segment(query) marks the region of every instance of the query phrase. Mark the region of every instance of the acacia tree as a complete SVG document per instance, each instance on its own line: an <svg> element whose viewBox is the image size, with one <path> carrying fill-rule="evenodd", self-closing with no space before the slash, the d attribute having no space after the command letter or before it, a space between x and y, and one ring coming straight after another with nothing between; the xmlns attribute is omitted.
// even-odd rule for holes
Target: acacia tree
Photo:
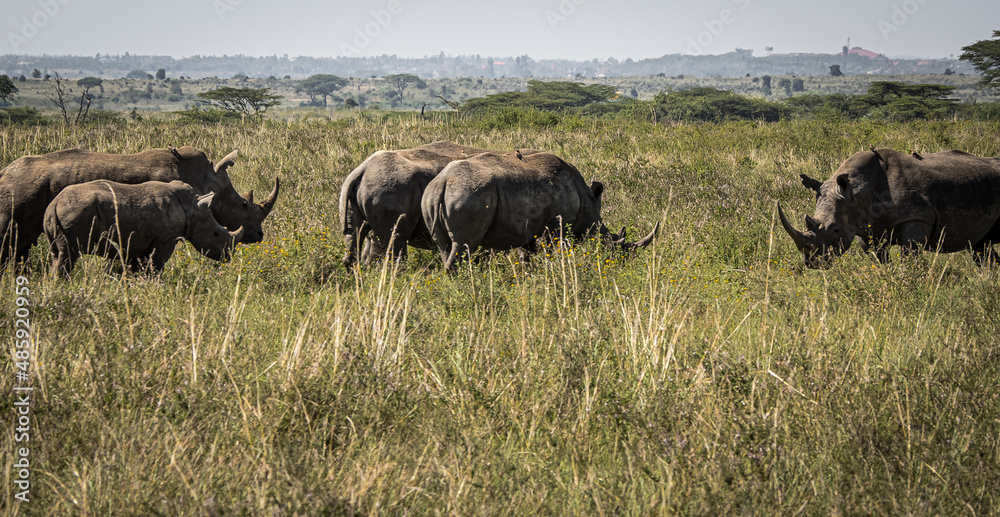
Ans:
<svg viewBox="0 0 1000 517"><path fill-rule="evenodd" d="M248 117L255 117L264 113L268 108L279 105L283 96L271 94L269 88L245 88L221 87L214 90L203 92L197 95L202 101L214 107L242 114Z"/></svg>
<svg viewBox="0 0 1000 517"><path fill-rule="evenodd" d="M402 102L405 89L412 84L419 89L427 88L426 82L425 82L417 76L412 74L392 74L385 77L386 80L394 90L398 96L400 102Z"/></svg>
<svg viewBox="0 0 1000 517"><path fill-rule="evenodd" d="M963 52L958 59L971 62L978 71L983 74L980 84L982 88L987 88L1000 86L1000 30L994 30L992 40L982 40L962 48Z"/></svg>
<svg viewBox="0 0 1000 517"><path fill-rule="evenodd" d="M327 97L332 96L334 92L339 90L347 84L347 80L338 76L329 74L316 74L302 81L296 88L296 92L304 92L310 96L310 104L314 103L315 97L320 96L323 98L323 105L327 107Z"/></svg>
<svg viewBox="0 0 1000 517"><path fill-rule="evenodd" d="M0 75L0 102L6 102L11 99L17 94L19 90L11 79L6 75Z"/></svg>
<svg viewBox="0 0 1000 517"><path fill-rule="evenodd" d="M103 85L103 80L99 78L95 77L85 77L77 81L77 85L84 88L84 93L89 93L90 88L98 87L102 95L105 91Z"/></svg>

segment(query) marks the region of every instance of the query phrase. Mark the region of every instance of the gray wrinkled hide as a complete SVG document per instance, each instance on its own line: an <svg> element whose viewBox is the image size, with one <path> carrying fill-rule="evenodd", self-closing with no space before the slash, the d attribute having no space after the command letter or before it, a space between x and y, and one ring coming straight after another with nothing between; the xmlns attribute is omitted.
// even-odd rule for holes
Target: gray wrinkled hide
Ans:
<svg viewBox="0 0 1000 517"><path fill-rule="evenodd" d="M181 238L190 242L202 254L216 260L227 260L242 234L242 228L231 233L216 221L212 214L213 194L199 196L191 186L180 181L165 182L149 182L133 185L100 180L66 187L48 206L44 215L44 226L54 260L53 273L68 276L82 253L102 256L113 262L121 260L135 272L150 267L157 272L161 271Z"/></svg>
<svg viewBox="0 0 1000 517"><path fill-rule="evenodd" d="M215 165L200 151L189 146L175 149L154 149L131 155L107 154L78 149L64 150L37 156L25 156L9 164L0 175L0 266L10 260L10 250L20 260L25 259L29 250L43 230L42 220L46 207L67 186L103 179L121 183L133 184L149 181L181 181L190 185L200 194L216 192L212 210L218 221L231 230L245 227L243 242L259 242L263 239L262 223L272 207L278 193L278 182L265 204L259 205L242 196L234 189L226 170L237 160L237 151L233 152Z"/></svg>
<svg viewBox="0 0 1000 517"><path fill-rule="evenodd" d="M904 245L904 251L937 250L945 253L971 249L977 262L996 257L991 247L1000 237L1000 159L979 157L955 150L919 155L901 153L887 148L853 154L823 183L803 175L803 184L817 193L815 216L806 216L806 230L795 230L779 210L782 224L805 257L809 267L820 267L848 250L855 236L860 237L866 250L871 246L880 260L888 260L888 247L893 244Z"/></svg>
<svg viewBox="0 0 1000 517"><path fill-rule="evenodd" d="M468 159L452 162L427 186L421 203L424 221L444 261L446 269L452 268L460 254L467 250L471 253L481 247L496 250L502 250L523 247L530 251L535 251L535 240L547 230L558 236L562 227L570 226L574 237L581 238L595 231L608 235L600 216L603 185L597 181L588 186L577 169L557 156L542 152L524 156L523 161L510 154L484 153Z"/></svg>
<svg viewBox="0 0 1000 517"><path fill-rule="evenodd" d="M346 177L341 192L339 210L347 250L342 262L350 268L356 261L361 241L367 241L361 258L368 260L385 256L391 246L394 257L403 258L408 245L424 249L436 249L422 218L420 204L425 187L450 162L483 153L488 151L444 141L439 141L412 149L375 152ZM523 157L539 151L521 150Z"/></svg>

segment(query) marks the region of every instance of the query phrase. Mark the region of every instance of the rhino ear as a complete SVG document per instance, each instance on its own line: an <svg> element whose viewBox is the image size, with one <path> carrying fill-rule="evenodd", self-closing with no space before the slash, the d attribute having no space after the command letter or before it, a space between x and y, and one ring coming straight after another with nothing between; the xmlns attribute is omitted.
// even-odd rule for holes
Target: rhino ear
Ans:
<svg viewBox="0 0 1000 517"><path fill-rule="evenodd" d="M197 208L204 210L209 209L215 194L214 192L210 192L210 193L197 197Z"/></svg>
<svg viewBox="0 0 1000 517"><path fill-rule="evenodd" d="M843 174L836 177L836 182L841 191L841 195L847 196L851 193L850 186L849 176L847 174Z"/></svg>
<svg viewBox="0 0 1000 517"><path fill-rule="evenodd" d="M599 181L592 181L591 186L592 194L596 200L600 200L604 190L604 185Z"/></svg>
<svg viewBox="0 0 1000 517"><path fill-rule="evenodd" d="M217 174L226 171L230 167L234 165L238 157L238 148L229 154L225 157L219 162L215 165L214 169Z"/></svg>
<svg viewBox="0 0 1000 517"><path fill-rule="evenodd" d="M253 190L249 190L244 196L244 197L248 202L252 204L253 202L254 197Z"/></svg>
<svg viewBox="0 0 1000 517"><path fill-rule="evenodd" d="M820 225L815 219L810 216L806 215L805 220L806 228L811 231L815 232L819 230Z"/></svg>
<svg viewBox="0 0 1000 517"><path fill-rule="evenodd" d="M805 174L800 174L800 176L803 186L810 189L815 191L817 195L819 195L822 182L818 180L812 178Z"/></svg>

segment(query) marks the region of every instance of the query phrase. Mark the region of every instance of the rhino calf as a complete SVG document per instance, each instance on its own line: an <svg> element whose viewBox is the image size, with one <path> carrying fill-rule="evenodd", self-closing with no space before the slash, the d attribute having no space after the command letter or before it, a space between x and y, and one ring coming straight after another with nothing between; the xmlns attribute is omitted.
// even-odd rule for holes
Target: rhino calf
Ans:
<svg viewBox="0 0 1000 517"><path fill-rule="evenodd" d="M44 214L44 230L50 242L50 250L54 260L51 273L68 277L81 254L100 255L114 262L121 260L135 273L149 267L157 273L161 271L181 238L190 242L202 254L215 260L228 260L236 243L243 237L243 227L231 232L217 222L210 209L215 192L199 196L191 186L180 181L127 184L100 180L66 187L51 201Z"/></svg>

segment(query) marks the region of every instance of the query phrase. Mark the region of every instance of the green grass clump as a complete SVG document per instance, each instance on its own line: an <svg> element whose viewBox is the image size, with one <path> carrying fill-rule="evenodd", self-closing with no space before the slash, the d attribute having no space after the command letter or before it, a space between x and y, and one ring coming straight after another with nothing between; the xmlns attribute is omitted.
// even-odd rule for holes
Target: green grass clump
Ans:
<svg viewBox="0 0 1000 517"><path fill-rule="evenodd" d="M242 155L230 173L239 189L266 193L278 175L283 189L260 244L242 246L226 265L180 246L161 277L108 276L100 259L84 258L68 282L50 278L44 245L31 254L31 304L34 342L31 503L17 503L10 488L0 489L0 507L28 515L103 514L573 514L996 514L1000 472L1000 278L993 269L978 269L967 254L927 255L879 266L855 248L827 271L802 270L800 256L776 220L776 200L801 219L815 199L799 182L799 172L825 179L849 154L872 145L931 152L953 147L988 157L1000 153L1000 126L990 122L911 122L807 120L774 123L664 124L568 118L551 125L513 124L493 129L476 119L422 120L417 116L360 116L333 121L205 125L150 120L91 126L0 127L0 162L72 146L125 154L169 144L197 146L216 160L238 147ZM612 254L593 241L545 248L528 263L506 253L467 264L451 276L441 271L438 253L413 249L406 264L382 263L352 271L343 270L337 199L345 175L374 150L409 147L440 139L491 149L537 148L559 153L589 178L605 182L604 220L638 238L660 221L661 235L651 247L630 258ZM1 275L0 326L13 336L15 278L9 270ZM12 487L13 427L1 433L4 487ZM12 394L15 366L9 359L0 366L1 391ZM12 415L12 398L0 396L0 413Z"/></svg>

